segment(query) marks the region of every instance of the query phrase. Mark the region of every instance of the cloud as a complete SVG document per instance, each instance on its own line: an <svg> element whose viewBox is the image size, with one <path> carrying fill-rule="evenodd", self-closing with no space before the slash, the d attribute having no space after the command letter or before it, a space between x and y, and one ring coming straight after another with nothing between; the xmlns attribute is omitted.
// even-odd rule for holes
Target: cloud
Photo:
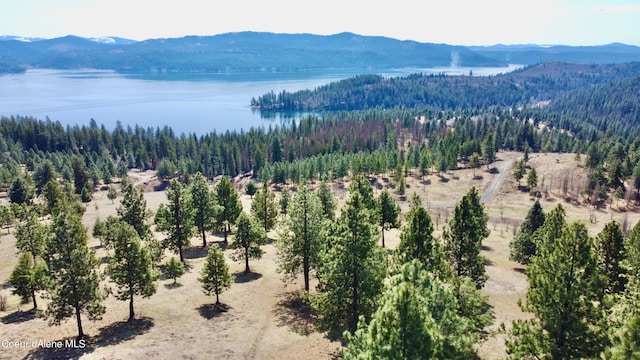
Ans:
<svg viewBox="0 0 640 360"><path fill-rule="evenodd" d="M595 13L627 13L625 14L634 13L640 13L640 4L624 4L620 5L603 5L592 7L591 11Z"/></svg>

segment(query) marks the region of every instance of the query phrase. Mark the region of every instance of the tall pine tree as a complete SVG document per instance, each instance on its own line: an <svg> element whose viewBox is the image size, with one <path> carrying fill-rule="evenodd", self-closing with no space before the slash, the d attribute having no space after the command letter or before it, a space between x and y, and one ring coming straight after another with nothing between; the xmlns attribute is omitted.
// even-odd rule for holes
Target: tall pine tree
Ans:
<svg viewBox="0 0 640 360"><path fill-rule="evenodd" d="M165 232L167 236L164 241L164 247L178 253L181 261L184 263L183 248L191 246L189 240L193 236L195 229L193 222L193 209L188 191L181 183L176 180L172 180L169 187L165 193L169 202L168 205L161 204L158 209L155 220L158 230Z"/></svg>
<svg viewBox="0 0 640 360"><path fill-rule="evenodd" d="M367 179L361 175L356 175L349 189L349 197L337 223L329 232L328 247L321 253L320 266L317 272L319 293L313 301L314 305L324 316L324 320L330 328L335 329L345 326L353 333L357 328L358 318L362 315L368 320L376 307L376 301L381 292L386 271L386 252L376 244L377 232L375 209L373 205L372 189Z"/></svg>
<svg viewBox="0 0 640 360"><path fill-rule="evenodd" d="M207 295L215 294L216 298L216 306L220 306L219 296L222 292L230 287L232 281L232 277L229 273L229 269L225 261L224 254L218 245L214 244L209 250L203 267L200 273L198 280L202 284L203 292Z"/></svg>
<svg viewBox="0 0 640 360"><path fill-rule="evenodd" d="M137 233L133 227L125 222L120 221L107 231L112 232L114 252L110 257L108 269L111 278L117 287L115 294L116 299L123 301L129 301L129 321L133 320L135 315L134 310L134 296L141 296L147 298L154 294L157 289L155 282L158 278L159 274L153 267L150 251L140 239Z"/></svg>
<svg viewBox="0 0 640 360"><path fill-rule="evenodd" d="M482 240L489 235L489 231L487 227L488 217L484 210L484 206L480 203L480 199L476 188L474 186L461 200L455 207L453 217L449 223L449 228L445 230L443 234L445 241L445 250L448 261L456 274L460 277L467 277L471 279L478 289L482 288L487 278L485 271L485 267L486 259L479 254L482 246Z"/></svg>
<svg viewBox="0 0 640 360"><path fill-rule="evenodd" d="M283 229L276 244L279 257L278 270L283 273L289 278L293 278L302 271L304 278L304 289L308 293L310 289L310 277L311 269L316 267L318 263L318 256L321 246L321 233L323 229L323 222L324 218L322 205L318 197L310 191L308 186L304 181L289 205L289 217L285 220Z"/></svg>
<svg viewBox="0 0 640 360"><path fill-rule="evenodd" d="M87 229L82 225L80 213L66 200L61 201L52 222L52 236L50 236L46 245L46 256L51 282L50 290L48 295L50 299L45 315L53 325L59 325L62 320L75 315L79 338L84 336L81 314L86 313L91 320L100 319L106 310L103 304L104 296L100 287L100 282L102 275L99 269L100 261L95 257L95 252L87 246Z"/></svg>
<svg viewBox="0 0 640 360"><path fill-rule="evenodd" d="M597 356L606 344L605 331L600 327L603 314L601 303L605 281L598 268L598 259L593 247L593 240L588 236L586 227L578 222L568 227L564 227L559 237L552 242L553 246L542 247L527 268L527 276L529 287L526 298L526 303L521 305L522 309L534 314L536 318L529 320L515 320L507 343L507 351L514 358L539 358L562 359L592 358Z"/></svg>

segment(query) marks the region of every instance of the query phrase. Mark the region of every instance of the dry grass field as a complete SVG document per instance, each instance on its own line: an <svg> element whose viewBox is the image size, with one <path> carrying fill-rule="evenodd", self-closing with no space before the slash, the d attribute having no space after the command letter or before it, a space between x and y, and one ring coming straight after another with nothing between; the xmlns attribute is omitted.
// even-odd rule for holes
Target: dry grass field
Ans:
<svg viewBox="0 0 640 360"><path fill-rule="evenodd" d="M137 298L135 304L137 320L127 323L128 304L109 297L106 301L107 311L102 320L94 322L84 319L83 324L87 339L86 347L79 349L40 349L31 347L33 340L56 341L75 338L76 325L72 318L58 327L50 327L45 320L35 317L30 311L31 305L20 305L18 296L10 295L10 287L6 282L17 260L12 228L9 235L4 229L0 242L0 294L8 297L7 310L0 312L0 359L42 359L63 358L110 359L333 359L339 354L340 342L317 330L318 319L310 309L296 300L296 295L302 287L302 282L284 284L276 270L276 253L273 244L264 245L265 254L262 259L250 261L254 275L242 276L243 264L227 260L236 278L230 289L220 295L220 299L226 306L225 311L217 311L211 306L216 300L203 294L197 279L206 254L199 238L192 239L193 247L186 251L187 273L173 286L173 280L163 279L159 280L157 293L148 299ZM495 317L493 329L504 323L508 326L511 320L528 316L520 311L516 302L526 294L527 284L522 267L509 260L509 243L519 222L523 220L533 201L528 193L519 191L511 172L511 165L522 153L498 153L496 167L500 171L494 174L478 169L474 180L471 169L458 170L443 176L431 175L422 180L412 177L407 180L407 199L416 191L430 212L439 236L456 203L474 185L481 191L489 217L490 236L483 241L483 252L490 262L487 267L489 278L483 291L487 295ZM591 235L597 234L608 220L626 221L632 227L640 217L636 209L626 210L624 200L595 211L592 206L570 200L573 189L578 187L586 175L572 154L532 154L529 162L538 172L543 208L547 211L561 203L565 208L570 221L580 221L587 224ZM83 218L85 226L90 230L96 220L114 214L119 202L112 204L105 191L96 193ZM153 191L153 173L131 172L132 181L146 188L145 199L152 210L167 199L162 191ZM493 359L505 356L504 336L496 333L479 345L478 350L483 359ZM333 188L341 206L345 199L347 183L336 182ZM394 229L385 234L387 247L394 248L398 242L399 231ZM377 192L389 183L382 175L375 182ZM96 239L90 239L90 245L96 247L98 256L106 255ZM242 194L244 209L249 210L250 198ZM408 201L398 198L404 213L408 208ZM245 179L236 179L236 188L242 189ZM221 236L208 236L209 242L221 241ZM23 347L8 348L9 342L18 343ZM44 308L46 300L39 300L40 307ZM567 194L561 189L564 182Z"/></svg>

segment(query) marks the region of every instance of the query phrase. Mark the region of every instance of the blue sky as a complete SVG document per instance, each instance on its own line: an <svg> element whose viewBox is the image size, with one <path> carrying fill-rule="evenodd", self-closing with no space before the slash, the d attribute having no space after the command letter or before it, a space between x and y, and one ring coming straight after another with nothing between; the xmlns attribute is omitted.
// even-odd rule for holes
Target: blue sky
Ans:
<svg viewBox="0 0 640 360"><path fill-rule="evenodd" d="M319 1L269 0L233 0L222 3L209 0L6 0L0 0L0 35L35 36L49 38L71 34L88 37L107 36L118 36L140 40L149 38L178 37L189 35L209 35L247 30L283 33L310 33L327 35L347 31L365 35L377 35L418 41L464 45L519 44L530 43L547 44L590 45L620 42L640 46L640 1L604 0L460 0L419 1L413 0L371 1L325 0Z"/></svg>

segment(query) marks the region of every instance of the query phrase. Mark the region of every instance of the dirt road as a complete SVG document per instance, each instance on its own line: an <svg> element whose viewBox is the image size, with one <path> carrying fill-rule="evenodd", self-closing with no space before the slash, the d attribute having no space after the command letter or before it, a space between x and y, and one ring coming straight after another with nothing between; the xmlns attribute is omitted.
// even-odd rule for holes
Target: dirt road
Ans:
<svg viewBox="0 0 640 360"><path fill-rule="evenodd" d="M495 196L498 190L501 186L505 179L509 169L513 162L513 159L507 159L500 167L498 176L495 177L492 182L487 189L485 193L481 198L481 202L484 203L490 202Z"/></svg>

